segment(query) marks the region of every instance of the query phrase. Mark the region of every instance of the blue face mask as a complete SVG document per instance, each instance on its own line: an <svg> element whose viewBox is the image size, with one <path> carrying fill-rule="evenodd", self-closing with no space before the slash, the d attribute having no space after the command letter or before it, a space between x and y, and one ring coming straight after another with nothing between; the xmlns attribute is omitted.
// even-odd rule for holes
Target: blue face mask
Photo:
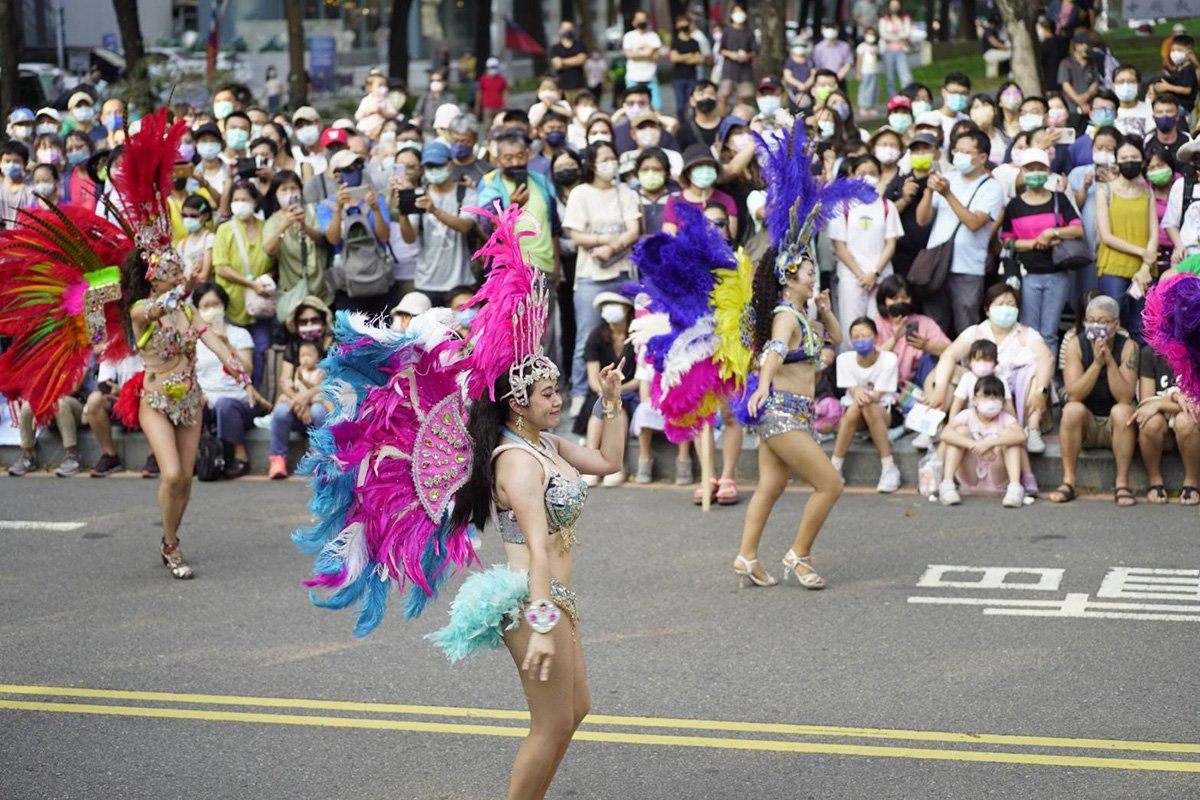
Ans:
<svg viewBox="0 0 1200 800"><path fill-rule="evenodd" d="M249 132L243 129L237 128L232 128L227 130L226 134L227 144L229 148L236 151L240 151L244 150L249 140Z"/></svg>
<svg viewBox="0 0 1200 800"><path fill-rule="evenodd" d="M553 131L546 134L544 138L545 144L552 149L556 149L562 146L566 140L566 133L562 131Z"/></svg>
<svg viewBox="0 0 1200 800"><path fill-rule="evenodd" d="M85 150L76 150L67 154L67 160L70 165L78 165L84 163L89 157L89 153Z"/></svg>
<svg viewBox="0 0 1200 800"><path fill-rule="evenodd" d="M464 161L469 158L472 152L472 149L470 145L462 144L457 145L452 145L450 149L452 158L457 161Z"/></svg>
<svg viewBox="0 0 1200 800"><path fill-rule="evenodd" d="M361 169L352 169L348 170L339 171L340 181L344 186L352 188L361 186L363 174Z"/></svg>
<svg viewBox="0 0 1200 800"><path fill-rule="evenodd" d="M475 307L461 309L455 313L455 319L458 325L462 327L469 328L477 315L478 311Z"/></svg>
<svg viewBox="0 0 1200 800"><path fill-rule="evenodd" d="M16 180L24 175L24 169L21 164L11 162L3 166L4 175L11 180Z"/></svg>
<svg viewBox="0 0 1200 800"><path fill-rule="evenodd" d="M851 344L854 351L861 356L869 356L875 349L875 343L874 339L852 339Z"/></svg>
<svg viewBox="0 0 1200 800"><path fill-rule="evenodd" d="M1090 117L1090 121L1097 127L1103 127L1111 125L1115 122L1115 112L1107 108L1094 110Z"/></svg>
<svg viewBox="0 0 1200 800"><path fill-rule="evenodd" d="M949 93L946 98L947 107L954 112L959 113L965 110L969 104L969 99L966 95L957 93Z"/></svg>
<svg viewBox="0 0 1200 800"><path fill-rule="evenodd" d="M119 114L113 114L107 116L105 120L106 129L111 132L118 130L123 126L124 122L123 116Z"/></svg>

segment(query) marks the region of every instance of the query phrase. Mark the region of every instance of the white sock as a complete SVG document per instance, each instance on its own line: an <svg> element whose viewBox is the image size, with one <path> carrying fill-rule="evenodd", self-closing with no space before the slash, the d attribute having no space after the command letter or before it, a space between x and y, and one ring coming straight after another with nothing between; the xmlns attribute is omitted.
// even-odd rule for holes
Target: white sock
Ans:
<svg viewBox="0 0 1200 800"><path fill-rule="evenodd" d="M885 458L881 458L881 466L883 470L895 468L895 462L893 457L890 456Z"/></svg>
<svg viewBox="0 0 1200 800"><path fill-rule="evenodd" d="M836 456L831 456L831 462L833 466L836 470L841 470L844 463L844 458Z"/></svg>

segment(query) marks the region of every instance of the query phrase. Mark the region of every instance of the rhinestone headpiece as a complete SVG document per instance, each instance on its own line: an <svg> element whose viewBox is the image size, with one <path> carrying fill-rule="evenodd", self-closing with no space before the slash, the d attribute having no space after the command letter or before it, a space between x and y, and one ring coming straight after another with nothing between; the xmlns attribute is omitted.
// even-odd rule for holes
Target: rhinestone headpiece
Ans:
<svg viewBox="0 0 1200 800"><path fill-rule="evenodd" d="M540 380L557 379L560 375L559 367L544 353L541 340L547 325L548 303L548 288L543 273L535 272L532 279L529 295L518 303L512 319L514 352L515 361L509 370L510 395L520 406L529 406L528 389Z"/></svg>

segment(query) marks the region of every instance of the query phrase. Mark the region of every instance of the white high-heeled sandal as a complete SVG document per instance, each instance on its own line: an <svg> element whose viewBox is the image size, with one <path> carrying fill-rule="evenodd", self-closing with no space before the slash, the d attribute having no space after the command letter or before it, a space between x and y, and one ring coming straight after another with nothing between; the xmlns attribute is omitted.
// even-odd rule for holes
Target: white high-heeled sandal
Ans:
<svg viewBox="0 0 1200 800"><path fill-rule="evenodd" d="M811 555L802 557L795 554L793 550L789 550L782 561L784 569L783 582L787 582L789 574L793 575L802 587L809 590L818 590L827 587L827 582L813 568ZM803 573L799 572L797 568L804 568L809 571Z"/></svg>
<svg viewBox="0 0 1200 800"><path fill-rule="evenodd" d="M739 554L735 560L734 570L735 574L739 576L739 589L745 588L747 578L754 586L761 587L768 587L777 585L778 581L773 577L768 574L765 580L754 575L753 570L754 565L758 563L757 559L747 559Z"/></svg>

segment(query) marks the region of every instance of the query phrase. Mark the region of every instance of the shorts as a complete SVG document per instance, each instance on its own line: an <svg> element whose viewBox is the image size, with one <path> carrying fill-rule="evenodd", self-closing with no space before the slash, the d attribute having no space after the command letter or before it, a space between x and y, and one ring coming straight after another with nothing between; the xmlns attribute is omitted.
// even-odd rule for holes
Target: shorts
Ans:
<svg viewBox="0 0 1200 800"><path fill-rule="evenodd" d="M736 81L732 79L722 78L719 84L718 92L720 96L727 98L734 94L735 84L737 89L736 98L754 97L755 93L755 87L753 83L749 81Z"/></svg>
<svg viewBox="0 0 1200 800"><path fill-rule="evenodd" d="M1089 412L1087 426L1082 445L1083 449L1109 449L1112 445L1112 424L1111 417L1099 417Z"/></svg>
<svg viewBox="0 0 1200 800"><path fill-rule="evenodd" d="M758 419L757 432L760 438L765 441L771 437L794 431L799 431L812 436L814 414L812 398L781 391L772 391L764 404Z"/></svg>

